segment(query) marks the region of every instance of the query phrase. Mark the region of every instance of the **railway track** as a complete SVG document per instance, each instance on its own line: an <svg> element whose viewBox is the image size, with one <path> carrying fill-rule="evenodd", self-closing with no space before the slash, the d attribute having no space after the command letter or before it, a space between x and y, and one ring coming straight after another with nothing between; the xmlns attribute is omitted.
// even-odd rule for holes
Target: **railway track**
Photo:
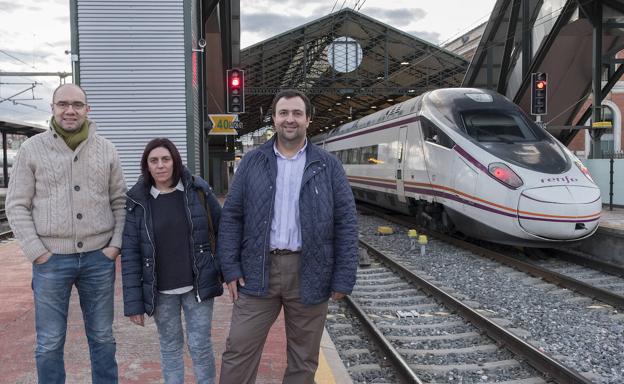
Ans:
<svg viewBox="0 0 624 384"><path fill-rule="evenodd" d="M415 228L411 222L402 225L388 224L388 218L381 218L375 215L359 215L360 238L386 253L419 275L429 276L456 298L468 301L468 305L479 312L505 320L503 325L513 328L515 334L569 367L581 372L583 376L598 384L614 384L624 382L624 352L620 349L624 342L624 313L609 304L601 303L586 295L532 276L515 268L461 247L430 236L425 254L410 248L410 242L406 233L408 228ZM381 225L394 228L394 234L381 236L376 229ZM560 275L569 274L568 269L577 267L571 264L559 271ZM526 258L522 261L535 267L536 260ZM552 260L545 258L536 262L550 264ZM496 252L500 249L487 249L486 251ZM392 223L398 222L392 217Z"/></svg>
<svg viewBox="0 0 624 384"><path fill-rule="evenodd" d="M573 280L578 281L593 287L607 297L597 296L591 296L593 291L588 291L587 295L595 298L611 305L620 310L624 310L624 269L620 266L607 263L589 258L579 253L563 249L553 249L544 251L544 257L538 257L528 261L533 265L539 267ZM582 289L578 291L584 293Z"/></svg>
<svg viewBox="0 0 624 384"><path fill-rule="evenodd" d="M350 311L358 318L368 335L373 338L382 356L379 360L390 362L401 382L417 383L432 382L464 382L469 383L508 382L527 384L545 383L553 380L559 383L592 383L588 379L537 349L504 327L505 321L501 319L491 319L475 310L468 304L456 299L428 279L416 274L399 262L381 252L366 242L361 242L362 246L368 249L380 263L358 272L358 282L352 294L347 300ZM358 362L350 367L355 377L367 374L362 382L378 382L374 376L377 372L384 377L388 377L387 368L380 364ZM359 341L344 351L347 362L353 355L368 355L366 343ZM341 328L342 333L353 328L332 320L331 315L328 321L329 329ZM337 337L337 343L359 340L358 336L344 335Z"/></svg>
<svg viewBox="0 0 624 384"><path fill-rule="evenodd" d="M624 268L589 259L562 249L553 250L558 256L567 260L569 267L571 263L576 264L575 268L566 268L560 260L559 263L536 262L532 260L515 257L517 253L509 250L503 252L500 247L486 247L479 245L444 234L420 228L420 231L440 240L476 254L493 260L561 287L575 291L588 297L602 302L620 310L624 310ZM416 226L409 217L389 214L367 206L358 206L362 211L373 214L391 222L409 228ZM621 288L616 291L609 288L614 285Z"/></svg>
<svg viewBox="0 0 624 384"><path fill-rule="evenodd" d="M347 300L350 309L373 337L386 359L391 362L402 382L418 383L425 382L512 382L522 384L544 383L550 380L560 383L591 383L588 379L535 348L501 325L504 321L488 318L443 290L427 279L416 274L391 257L382 253L362 240L361 245L369 250L380 263L358 272L358 282L353 293ZM363 348L355 348L346 354L364 354ZM377 367L373 364L364 364L371 373ZM361 371L363 367L354 367Z"/></svg>

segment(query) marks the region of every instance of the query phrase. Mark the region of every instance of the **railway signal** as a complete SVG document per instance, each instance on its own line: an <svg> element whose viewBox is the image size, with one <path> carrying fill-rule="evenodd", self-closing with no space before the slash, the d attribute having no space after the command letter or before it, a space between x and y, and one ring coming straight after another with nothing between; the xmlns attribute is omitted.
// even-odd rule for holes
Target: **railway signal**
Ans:
<svg viewBox="0 0 624 384"><path fill-rule="evenodd" d="M539 116L547 114L547 93L548 77L546 73L540 72L532 73L531 78L531 114Z"/></svg>
<svg viewBox="0 0 624 384"><path fill-rule="evenodd" d="M226 70L227 86L227 113L236 114L244 113L245 109L244 98L244 71L237 68Z"/></svg>

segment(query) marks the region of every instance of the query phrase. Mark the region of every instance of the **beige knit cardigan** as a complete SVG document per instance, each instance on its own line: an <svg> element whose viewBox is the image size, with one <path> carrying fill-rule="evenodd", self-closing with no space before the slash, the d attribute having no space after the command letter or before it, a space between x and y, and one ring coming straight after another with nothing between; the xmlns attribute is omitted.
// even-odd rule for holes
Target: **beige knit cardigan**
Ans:
<svg viewBox="0 0 624 384"><path fill-rule="evenodd" d="M109 246L121 247L123 227L125 219L125 198L126 186L118 154L113 144L108 140L96 134L96 124L90 121L88 138L72 151L58 134L52 129L29 138L22 144L13 164L6 200L6 210L10 225L27 258L32 261L47 251L57 254L87 252Z"/></svg>

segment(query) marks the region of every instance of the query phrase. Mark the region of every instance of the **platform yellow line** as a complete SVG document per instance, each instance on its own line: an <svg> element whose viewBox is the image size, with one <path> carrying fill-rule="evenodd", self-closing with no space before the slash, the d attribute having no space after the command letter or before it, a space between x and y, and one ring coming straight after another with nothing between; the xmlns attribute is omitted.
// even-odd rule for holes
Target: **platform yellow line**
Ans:
<svg viewBox="0 0 624 384"><path fill-rule="evenodd" d="M316 372L315 377L315 384L333 384L336 382L334 376L330 367L329 366L322 349L321 349L319 353L319 365Z"/></svg>

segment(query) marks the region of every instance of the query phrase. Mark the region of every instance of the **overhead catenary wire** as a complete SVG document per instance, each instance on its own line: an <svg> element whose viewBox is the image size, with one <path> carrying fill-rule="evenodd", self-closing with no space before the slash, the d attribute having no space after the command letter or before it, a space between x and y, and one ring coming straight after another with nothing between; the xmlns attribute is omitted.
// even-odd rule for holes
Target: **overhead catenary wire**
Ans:
<svg viewBox="0 0 624 384"><path fill-rule="evenodd" d="M344 0L339 10L338 11L338 12L342 10L343 9L345 4L347 0Z"/></svg>
<svg viewBox="0 0 624 384"><path fill-rule="evenodd" d="M15 56L5 51L0 49L0 53L2 53L23 64L32 68L36 68L35 67L27 63Z"/></svg>

